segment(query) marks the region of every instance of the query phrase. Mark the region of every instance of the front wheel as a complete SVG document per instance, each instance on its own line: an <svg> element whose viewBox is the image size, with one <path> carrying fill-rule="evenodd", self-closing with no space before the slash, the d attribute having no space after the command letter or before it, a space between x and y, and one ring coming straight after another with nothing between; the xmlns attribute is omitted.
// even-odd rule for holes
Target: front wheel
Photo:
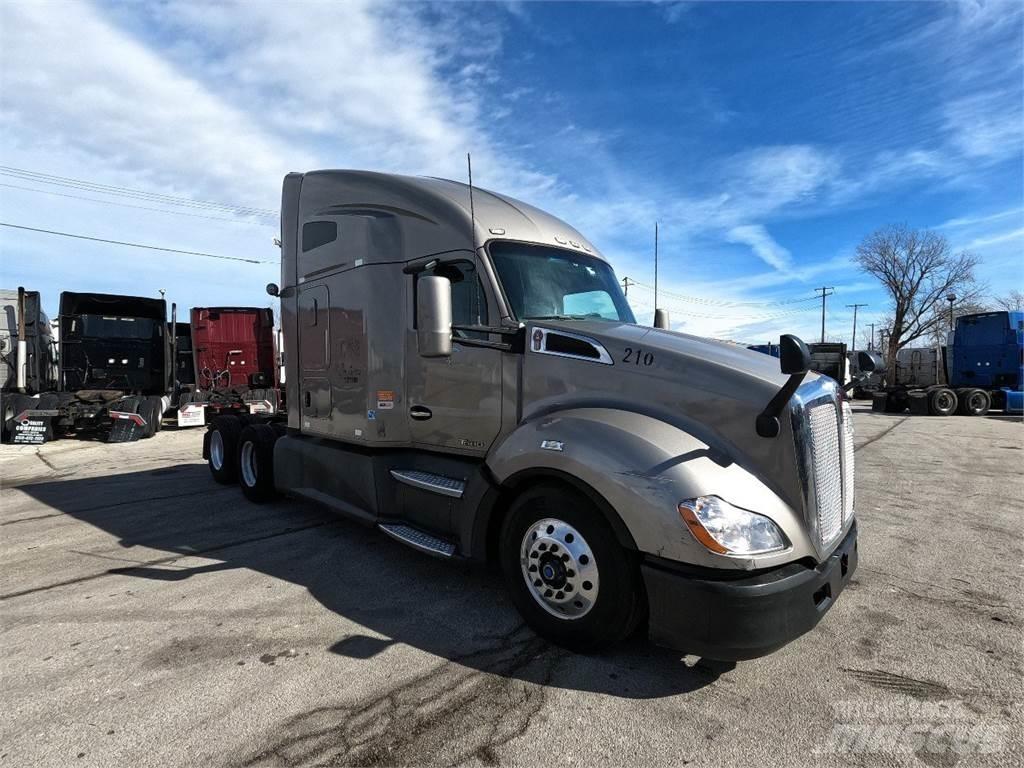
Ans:
<svg viewBox="0 0 1024 768"><path fill-rule="evenodd" d="M616 539L611 529L591 502L579 495L559 488L542 486L526 492L514 502L503 524L499 545L502 568L513 602L528 624L540 635L552 642L578 652L598 651L623 639L636 627L643 611L639 573L634 561Z"/></svg>

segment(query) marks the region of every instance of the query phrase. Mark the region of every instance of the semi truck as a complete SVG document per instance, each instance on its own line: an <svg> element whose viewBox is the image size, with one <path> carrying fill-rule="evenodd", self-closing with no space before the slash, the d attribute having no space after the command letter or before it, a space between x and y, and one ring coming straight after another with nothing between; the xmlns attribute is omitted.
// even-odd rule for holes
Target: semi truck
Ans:
<svg viewBox="0 0 1024 768"><path fill-rule="evenodd" d="M814 627L839 598L858 566L852 414L835 381L809 372L810 354L798 337L783 336L778 360L734 345L637 324L611 266L592 242L565 222L519 200L452 181L356 171L316 171L284 177L281 216L281 282L266 289L280 298L286 355L287 417L221 415L209 424L203 447L214 480L239 483L246 498L259 503L280 494L318 502L431 556L496 563L516 606L532 628L550 641L583 652L609 646L642 625L654 642L711 659L744 660L772 652Z"/></svg>
<svg viewBox="0 0 1024 768"><path fill-rule="evenodd" d="M63 292L60 297L58 375L56 391L44 391L18 402L10 433L12 442L37 444L74 433L94 435L109 442L121 442L150 437L159 430L162 415L171 401L173 348L164 299L93 293Z"/></svg>
<svg viewBox="0 0 1024 768"><path fill-rule="evenodd" d="M905 349L898 351L894 378L885 388L872 394L874 410L892 413L909 412L914 415L930 415L949 416L954 414L981 416L993 410L1009 414L1024 413L1024 311L991 311L958 317L949 343L944 351Z"/></svg>
<svg viewBox="0 0 1024 768"><path fill-rule="evenodd" d="M190 316L192 366L194 386L185 388L179 397L178 426L202 425L210 418L226 412L242 412L272 415L281 410L283 403L279 388L273 310L269 308L243 307L192 308Z"/></svg>
<svg viewBox="0 0 1024 768"><path fill-rule="evenodd" d="M17 290L0 290L0 399L2 403L2 437L5 441L13 436L15 418L37 401L35 395L56 389L57 373L57 352L49 318L43 309L40 293L19 287Z"/></svg>

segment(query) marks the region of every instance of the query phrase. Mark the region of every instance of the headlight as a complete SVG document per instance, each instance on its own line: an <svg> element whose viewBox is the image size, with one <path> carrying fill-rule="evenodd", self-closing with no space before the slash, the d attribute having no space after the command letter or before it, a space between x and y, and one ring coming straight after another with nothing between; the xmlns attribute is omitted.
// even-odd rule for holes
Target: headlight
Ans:
<svg viewBox="0 0 1024 768"><path fill-rule="evenodd" d="M786 549L790 544L779 528L770 518L734 506L716 496L703 496L681 502L678 507L679 513L696 539L711 551L720 554L751 555L768 553Z"/></svg>

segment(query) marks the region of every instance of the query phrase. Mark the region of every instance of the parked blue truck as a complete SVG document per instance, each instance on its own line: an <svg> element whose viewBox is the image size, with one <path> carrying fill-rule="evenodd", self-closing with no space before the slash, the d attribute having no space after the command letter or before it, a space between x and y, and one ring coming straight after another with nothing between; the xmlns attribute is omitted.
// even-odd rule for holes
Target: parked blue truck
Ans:
<svg viewBox="0 0 1024 768"><path fill-rule="evenodd" d="M1024 413L1024 311L993 311L961 316L957 319L951 345L945 349L946 383L923 388L903 386L889 386L873 395L875 410L897 413L908 410L914 415L984 415L993 410L1016 414Z"/></svg>

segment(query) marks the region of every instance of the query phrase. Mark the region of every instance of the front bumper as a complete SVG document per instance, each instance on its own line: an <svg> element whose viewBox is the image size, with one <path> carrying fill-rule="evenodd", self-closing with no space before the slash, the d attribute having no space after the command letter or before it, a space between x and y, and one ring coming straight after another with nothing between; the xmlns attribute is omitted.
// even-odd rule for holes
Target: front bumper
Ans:
<svg viewBox="0 0 1024 768"><path fill-rule="evenodd" d="M857 527L855 523L832 554L814 569L800 563L791 563L774 569L747 574L732 572L725 574L704 568L698 569L650 556L641 566L649 604L649 634L655 643L711 659L734 661L756 658L773 652L813 628L833 604L854 573L857 565Z"/></svg>

